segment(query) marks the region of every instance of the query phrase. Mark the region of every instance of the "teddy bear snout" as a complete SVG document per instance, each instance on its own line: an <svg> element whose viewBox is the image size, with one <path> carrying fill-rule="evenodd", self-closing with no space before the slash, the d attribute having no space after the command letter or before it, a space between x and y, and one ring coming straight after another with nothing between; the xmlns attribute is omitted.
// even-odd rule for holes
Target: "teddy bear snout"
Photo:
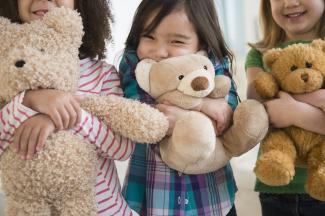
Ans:
<svg viewBox="0 0 325 216"><path fill-rule="evenodd" d="M209 85L209 80L205 77L198 77L194 79L191 84L192 89L196 91L200 91L208 89Z"/></svg>
<svg viewBox="0 0 325 216"><path fill-rule="evenodd" d="M309 76L308 74L304 73L302 75L301 73L301 78L305 83L308 82Z"/></svg>
<svg viewBox="0 0 325 216"><path fill-rule="evenodd" d="M27 63L23 60L19 60L15 62L15 66L18 68L21 68Z"/></svg>

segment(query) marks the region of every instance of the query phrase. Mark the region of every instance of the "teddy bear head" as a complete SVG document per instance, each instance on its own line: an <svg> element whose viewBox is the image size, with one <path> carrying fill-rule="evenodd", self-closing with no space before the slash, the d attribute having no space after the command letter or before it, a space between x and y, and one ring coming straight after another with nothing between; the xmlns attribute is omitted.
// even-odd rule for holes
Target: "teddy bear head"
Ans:
<svg viewBox="0 0 325 216"><path fill-rule="evenodd" d="M196 97L204 97L211 93L215 86L214 79L215 74L214 72L214 68L210 60L206 57L200 54L190 54L188 55L178 56L162 60L158 62L150 59L145 59L139 62L135 71L137 80L140 87L148 93L154 98L157 98L168 92L178 91L185 95Z"/></svg>
<svg viewBox="0 0 325 216"><path fill-rule="evenodd" d="M78 50L81 44L83 33L83 27L81 18L76 11L64 7L54 9L46 14L43 19L23 24L12 23L6 18L0 17L0 41L2 42L0 48L0 83L1 87L0 96L0 101L6 102L22 91L31 89L50 88L71 92L77 89L76 88L79 72Z"/></svg>
<svg viewBox="0 0 325 216"><path fill-rule="evenodd" d="M311 92L320 88L323 86L324 79L325 73L325 41L318 39L309 44L294 44L282 49L278 48L272 49L265 53L263 57L263 60L267 68L269 68L273 76L282 90L291 93L304 93Z"/></svg>

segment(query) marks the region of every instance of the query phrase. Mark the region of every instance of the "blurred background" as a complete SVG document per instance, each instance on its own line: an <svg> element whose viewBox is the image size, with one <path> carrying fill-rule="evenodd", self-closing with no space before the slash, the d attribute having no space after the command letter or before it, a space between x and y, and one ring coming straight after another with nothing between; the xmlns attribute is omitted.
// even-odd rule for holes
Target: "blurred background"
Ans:
<svg viewBox="0 0 325 216"><path fill-rule="evenodd" d="M258 40L259 36L258 20L259 0L215 0L220 23L223 31L224 36L229 46L235 54L236 59L235 74L234 78L237 84L239 95L243 101L246 97L246 80L244 66L245 56L249 48L247 45L248 42L254 42ZM258 146L247 153L231 160L238 189L236 196L236 206L238 216L261 216L258 198L258 194L253 190L255 181L255 174L252 172L256 158ZM139 4L141 0L111 0L112 8L115 19L113 26L113 41L108 45L107 60L110 63L118 67L118 60L123 50L125 41L128 34L135 10ZM123 162L116 162L121 182L123 182L127 166L128 161ZM4 208L4 196L0 188L0 216L4 216L3 210Z"/></svg>

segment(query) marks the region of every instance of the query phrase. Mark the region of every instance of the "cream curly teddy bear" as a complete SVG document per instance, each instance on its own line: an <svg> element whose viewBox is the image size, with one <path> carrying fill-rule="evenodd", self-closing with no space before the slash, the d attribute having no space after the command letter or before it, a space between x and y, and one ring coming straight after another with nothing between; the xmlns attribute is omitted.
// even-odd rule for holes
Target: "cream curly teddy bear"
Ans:
<svg viewBox="0 0 325 216"><path fill-rule="evenodd" d="M24 161L9 148L5 149L0 158L1 174L2 185L6 195L6 215L11 216L24 215L67 215L71 216L88 215L96 215L96 209L93 189L95 184L95 170L97 159L96 150L93 145L80 138L69 131L60 131L51 135L47 140L44 149L37 154L32 160ZM78 51L83 34L81 18L76 11L64 8L58 8L46 14L42 20L38 20L31 23L19 24L10 23L8 19L0 18L0 72L0 101L1 107L22 91L41 88L50 88L70 92L76 91L77 83L79 76L79 64ZM163 114L147 105L115 96L99 96L86 98L83 103L82 107L102 119L110 128L119 133L138 142L151 143L156 142L163 138L169 125Z"/></svg>

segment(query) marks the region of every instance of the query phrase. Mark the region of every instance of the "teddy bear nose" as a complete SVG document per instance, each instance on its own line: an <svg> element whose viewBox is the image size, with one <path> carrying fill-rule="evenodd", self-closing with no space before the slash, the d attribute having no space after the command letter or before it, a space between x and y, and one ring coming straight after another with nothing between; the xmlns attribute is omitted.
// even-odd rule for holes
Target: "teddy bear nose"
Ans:
<svg viewBox="0 0 325 216"><path fill-rule="evenodd" d="M21 68L27 63L23 60L18 60L19 61L16 61L15 65L17 68Z"/></svg>
<svg viewBox="0 0 325 216"><path fill-rule="evenodd" d="M209 86L209 82L207 78L205 77L198 77L196 78L192 81L191 85L193 89L193 90L197 91L206 90Z"/></svg>
<svg viewBox="0 0 325 216"><path fill-rule="evenodd" d="M301 79L305 82L307 82L309 78L308 74L301 74Z"/></svg>

